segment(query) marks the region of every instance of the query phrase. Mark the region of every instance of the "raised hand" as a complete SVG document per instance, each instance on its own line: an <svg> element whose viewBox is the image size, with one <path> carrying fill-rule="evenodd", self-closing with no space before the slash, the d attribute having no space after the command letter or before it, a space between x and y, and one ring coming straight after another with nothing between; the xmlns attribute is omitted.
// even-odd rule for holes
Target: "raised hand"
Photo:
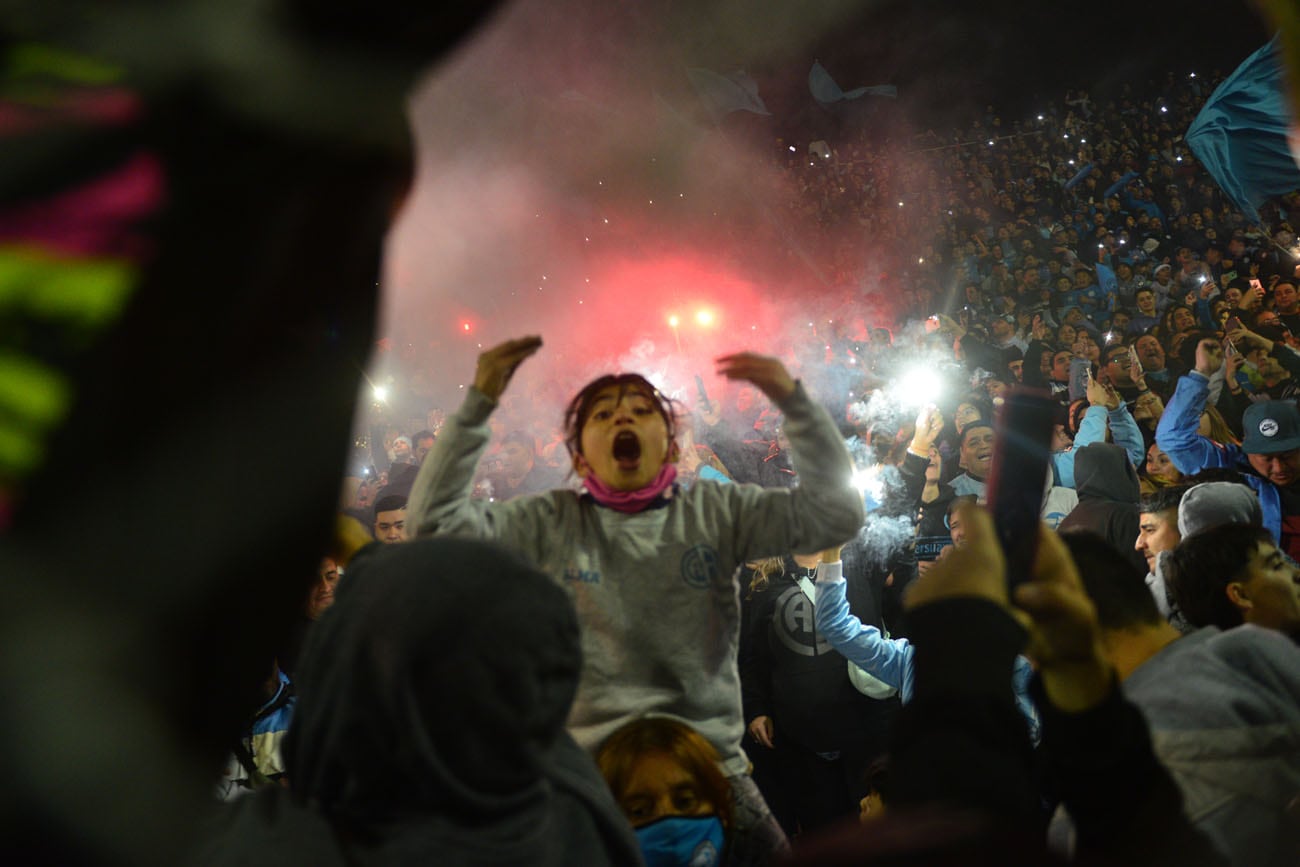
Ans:
<svg viewBox="0 0 1300 867"><path fill-rule="evenodd" d="M1253 285L1243 292L1239 305L1240 309L1247 310L1252 310L1258 307L1262 294L1260 289Z"/></svg>
<svg viewBox="0 0 1300 867"><path fill-rule="evenodd" d="M1013 602L1025 613L1030 636L1027 652L1040 672L1047 696L1053 705L1066 712L1078 712L1094 706L1109 694L1114 680L1112 669L1105 660L1096 609L1086 594L1076 567L1064 544L1057 535L1042 527L1032 581L1016 587Z"/></svg>
<svg viewBox="0 0 1300 867"><path fill-rule="evenodd" d="M909 448L915 455L928 456L937 438L942 431L944 423L943 415L935 405L929 405L924 408L916 418L914 434Z"/></svg>
<svg viewBox="0 0 1300 867"><path fill-rule="evenodd" d="M1096 406L1103 406L1109 410L1117 409L1121 401L1117 392L1111 387L1096 380L1091 374L1090 367L1086 383L1086 395L1090 404Z"/></svg>
<svg viewBox="0 0 1300 867"><path fill-rule="evenodd" d="M481 353L478 359L474 383L474 387L483 394L495 402L499 399L519 365L542 347L542 338L534 335L507 341Z"/></svg>
<svg viewBox="0 0 1300 867"><path fill-rule="evenodd" d="M1242 326L1238 328L1229 329L1226 336L1233 344L1239 347L1243 345L1251 347L1260 346L1264 348L1266 352L1272 352L1274 342Z"/></svg>
<svg viewBox="0 0 1300 867"><path fill-rule="evenodd" d="M1048 335L1048 329L1040 314L1035 314L1033 320L1031 331L1031 336L1033 340L1042 341L1046 339Z"/></svg>
<svg viewBox="0 0 1300 867"><path fill-rule="evenodd" d="M908 610L945 599L960 597L980 597L998 604L1029 631L1028 652L1040 670L1049 701L1065 712L1082 712L1104 699L1113 687L1114 673L1104 657L1096 611L1083 589L1081 579L1067 549L1056 534L1040 524L1038 551L1031 580L1016 588L1014 599L1008 599L1004 558L991 517L984 509L968 504L959 508L967 542L961 549L946 548L941 558L912 584L904 602Z"/></svg>
<svg viewBox="0 0 1300 867"><path fill-rule="evenodd" d="M1146 386L1145 379L1145 372L1138 353L1135 344L1129 344L1128 351L1130 363L1129 375L1136 387L1140 390L1145 390Z"/></svg>
<svg viewBox="0 0 1300 867"><path fill-rule="evenodd" d="M958 333L960 335L964 334L966 330L963 326L949 316L941 313L937 315L941 325L941 331Z"/></svg>
<svg viewBox="0 0 1300 867"><path fill-rule="evenodd" d="M1195 353L1195 370L1208 378L1218 371L1222 365L1222 348L1214 338L1204 338L1199 341Z"/></svg>
<svg viewBox="0 0 1300 867"><path fill-rule="evenodd" d="M1225 340L1224 353L1224 364L1225 374L1228 380L1229 387L1232 388L1235 381L1236 375L1245 362L1245 356L1239 351L1235 351L1235 344L1230 340Z"/></svg>
<svg viewBox="0 0 1300 867"><path fill-rule="evenodd" d="M738 380L751 383L761 391L772 401L779 404L793 393L796 387L795 382L782 362L778 358L747 352L743 352L719 357L716 361L718 374L730 380Z"/></svg>

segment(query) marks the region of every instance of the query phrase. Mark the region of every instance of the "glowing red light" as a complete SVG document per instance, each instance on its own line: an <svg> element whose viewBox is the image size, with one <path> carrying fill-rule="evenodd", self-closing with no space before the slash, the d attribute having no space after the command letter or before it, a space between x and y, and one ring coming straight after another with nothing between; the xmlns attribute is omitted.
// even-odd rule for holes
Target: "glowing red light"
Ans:
<svg viewBox="0 0 1300 867"><path fill-rule="evenodd" d="M714 323L715 319L713 312L706 309L700 309L695 315L695 320L698 325L702 327L706 327L710 326Z"/></svg>
<svg viewBox="0 0 1300 867"><path fill-rule="evenodd" d="M461 328L463 332L468 333L471 331L471 324L467 321L461 322Z"/></svg>

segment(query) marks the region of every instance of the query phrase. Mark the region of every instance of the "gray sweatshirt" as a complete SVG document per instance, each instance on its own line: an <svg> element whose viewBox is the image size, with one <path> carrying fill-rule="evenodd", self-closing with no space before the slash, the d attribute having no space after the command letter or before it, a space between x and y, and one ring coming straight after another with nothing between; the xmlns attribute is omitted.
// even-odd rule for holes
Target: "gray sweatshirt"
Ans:
<svg viewBox="0 0 1300 867"><path fill-rule="evenodd" d="M852 462L827 412L813 404L801 386L780 405L800 485L793 489L766 489L751 485L698 481L687 490L675 489L666 506L629 514L605 508L571 490L556 490L499 503L471 501L473 476L489 440L488 417L496 404L473 388L443 431L419 473L409 499L408 518L418 535L457 535L497 540L518 552L569 590L581 621L584 667L568 724L574 738L591 751L622 725L647 713L675 716L693 726L718 749L728 775L745 773L748 762L739 744L744 731L736 656L739 628L737 567L747 561L794 551L811 552L838 545L855 535L863 520L862 496L850 485Z"/></svg>
<svg viewBox="0 0 1300 867"><path fill-rule="evenodd" d="M1123 683L1124 694L1148 718L1155 754L1180 787L1188 819L1209 836L1234 865L1261 867L1295 864L1293 844L1287 843L1287 806L1300 790L1300 649L1283 633L1248 624L1224 631L1207 626L1172 642L1137 668Z"/></svg>

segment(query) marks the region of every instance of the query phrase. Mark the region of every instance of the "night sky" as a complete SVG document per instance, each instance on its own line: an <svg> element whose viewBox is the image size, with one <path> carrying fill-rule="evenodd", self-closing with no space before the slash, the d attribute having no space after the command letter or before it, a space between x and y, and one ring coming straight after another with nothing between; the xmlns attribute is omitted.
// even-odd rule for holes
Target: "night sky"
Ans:
<svg viewBox="0 0 1300 867"><path fill-rule="evenodd" d="M869 5L842 26L814 41L810 51L846 83L896 83L914 116L936 125L963 123L990 103L1011 117L1030 114L1044 98L1085 86L1096 101L1116 92L1126 82L1135 84L1167 73L1229 71L1270 36L1245 2L1211 3L1206 0L1131 2L1108 0L1071 4L1017 0L977 3L954 0L893 0ZM784 73L774 65L768 69L774 87ZM795 75L793 98L804 79Z"/></svg>

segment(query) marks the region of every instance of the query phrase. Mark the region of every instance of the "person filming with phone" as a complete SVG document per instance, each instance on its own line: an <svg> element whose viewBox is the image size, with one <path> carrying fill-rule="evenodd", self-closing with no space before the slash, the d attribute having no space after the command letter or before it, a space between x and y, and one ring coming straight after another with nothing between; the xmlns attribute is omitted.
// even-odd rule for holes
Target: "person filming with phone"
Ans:
<svg viewBox="0 0 1300 867"><path fill-rule="evenodd" d="M1286 344L1283 329L1278 325L1257 325L1254 331L1244 328L1239 318L1228 318L1226 325L1228 341L1256 371L1261 382L1253 390L1256 398L1293 399L1300 390L1300 356Z"/></svg>
<svg viewBox="0 0 1300 867"><path fill-rule="evenodd" d="M1223 365L1223 349L1215 339L1205 338L1197 344L1194 369L1181 378L1157 428L1156 442L1179 470L1190 475L1206 468L1225 467L1241 470L1247 483L1257 492L1263 513L1264 524L1280 547L1293 558L1300 556L1300 410L1291 400L1265 400L1252 404L1243 415L1243 439L1241 445L1217 443L1199 434L1198 429L1209 392L1211 378ZM1234 344L1248 334L1243 328L1229 331ZM1278 348L1270 343L1269 352Z"/></svg>

